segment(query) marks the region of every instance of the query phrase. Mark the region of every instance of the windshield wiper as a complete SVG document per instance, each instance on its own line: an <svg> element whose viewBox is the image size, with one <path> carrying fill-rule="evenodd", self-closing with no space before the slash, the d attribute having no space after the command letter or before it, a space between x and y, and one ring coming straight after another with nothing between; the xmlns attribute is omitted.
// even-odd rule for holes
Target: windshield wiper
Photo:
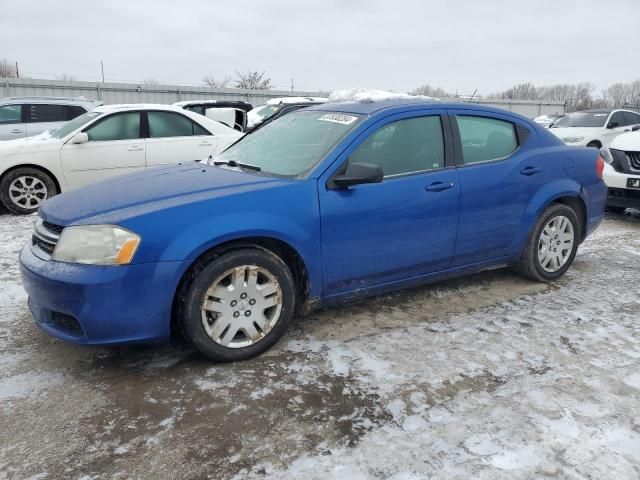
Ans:
<svg viewBox="0 0 640 480"><path fill-rule="evenodd" d="M240 168L244 168L250 170L257 171L257 172L261 171L261 167L255 165L244 163L238 162L234 160L230 160L226 161L222 160L217 160L212 163L215 165L226 165L231 167Z"/></svg>

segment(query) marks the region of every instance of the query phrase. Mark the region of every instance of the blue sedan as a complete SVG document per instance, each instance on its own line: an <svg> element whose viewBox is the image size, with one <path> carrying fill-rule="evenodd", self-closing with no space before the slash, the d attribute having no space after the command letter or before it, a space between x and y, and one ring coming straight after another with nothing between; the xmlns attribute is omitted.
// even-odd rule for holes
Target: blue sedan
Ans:
<svg viewBox="0 0 640 480"><path fill-rule="evenodd" d="M509 112L477 105L396 101L327 104L295 112L248 136L210 161L154 169L96 184L49 199L40 210L33 237L20 256L24 286L29 296L29 306L38 326L53 336L75 343L96 345L164 341L178 330L202 353L218 361L244 360L269 348L285 333L293 318L320 306L492 268L510 265L536 281L553 281L568 271L579 245L602 221L607 191L602 179L603 161L596 149L569 147L530 120Z"/></svg>

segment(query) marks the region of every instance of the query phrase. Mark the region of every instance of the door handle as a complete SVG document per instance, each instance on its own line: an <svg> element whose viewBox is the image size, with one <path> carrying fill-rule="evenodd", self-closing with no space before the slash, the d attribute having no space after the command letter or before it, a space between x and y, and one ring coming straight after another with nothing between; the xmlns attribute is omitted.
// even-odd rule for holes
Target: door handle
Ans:
<svg viewBox="0 0 640 480"><path fill-rule="evenodd" d="M128 151L141 151L144 149L140 146L133 146L129 148L128 147Z"/></svg>
<svg viewBox="0 0 640 480"><path fill-rule="evenodd" d="M200 146L212 146L212 144L208 142L203 142L198 145Z"/></svg>
<svg viewBox="0 0 640 480"><path fill-rule="evenodd" d="M542 172L542 170L541 169L537 167L527 166L520 171L520 174L526 176L531 176Z"/></svg>
<svg viewBox="0 0 640 480"><path fill-rule="evenodd" d="M22 130L16 129L12 130L9 132L13 134L18 134L22 133Z"/></svg>
<svg viewBox="0 0 640 480"><path fill-rule="evenodd" d="M440 192L451 188L455 185L451 182L435 182L425 187L425 190L429 192Z"/></svg>

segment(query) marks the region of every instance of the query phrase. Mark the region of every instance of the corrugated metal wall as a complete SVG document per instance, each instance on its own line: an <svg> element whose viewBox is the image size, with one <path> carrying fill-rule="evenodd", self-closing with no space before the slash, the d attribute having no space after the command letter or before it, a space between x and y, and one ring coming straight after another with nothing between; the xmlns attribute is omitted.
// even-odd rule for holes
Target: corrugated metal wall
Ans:
<svg viewBox="0 0 640 480"><path fill-rule="evenodd" d="M101 100L106 104L125 103L161 103L168 104L185 100L212 99L241 100L246 101L255 106L261 105L271 98L287 96L327 96L326 92L315 92L264 90L246 90L229 88L217 89L206 87L171 85L152 85L124 83L109 83L12 78L10 79L0 79L0 97L23 96L83 96L87 98ZM561 102L529 101L490 99L472 99L473 103L480 103L516 112L531 118L544 114L565 113L565 105ZM464 102L469 100L452 98L444 100Z"/></svg>

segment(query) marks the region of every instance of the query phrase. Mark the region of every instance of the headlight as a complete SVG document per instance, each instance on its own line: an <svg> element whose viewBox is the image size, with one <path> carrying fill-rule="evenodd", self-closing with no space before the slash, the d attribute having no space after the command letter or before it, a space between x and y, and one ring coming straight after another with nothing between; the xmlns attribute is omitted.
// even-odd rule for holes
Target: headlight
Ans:
<svg viewBox="0 0 640 480"><path fill-rule="evenodd" d="M611 154L607 148L604 147L600 149L600 154L601 156L607 163L612 164L613 160L613 158Z"/></svg>
<svg viewBox="0 0 640 480"><path fill-rule="evenodd" d="M584 141L584 137L580 136L574 136L572 137L567 137L562 140L566 143L578 143Z"/></svg>
<svg viewBox="0 0 640 480"><path fill-rule="evenodd" d="M51 258L58 261L76 263L102 265L124 265L130 263L140 242L140 237L132 232L116 226L108 225L88 225L86 226L74 226L64 228L57 243Z"/></svg>

